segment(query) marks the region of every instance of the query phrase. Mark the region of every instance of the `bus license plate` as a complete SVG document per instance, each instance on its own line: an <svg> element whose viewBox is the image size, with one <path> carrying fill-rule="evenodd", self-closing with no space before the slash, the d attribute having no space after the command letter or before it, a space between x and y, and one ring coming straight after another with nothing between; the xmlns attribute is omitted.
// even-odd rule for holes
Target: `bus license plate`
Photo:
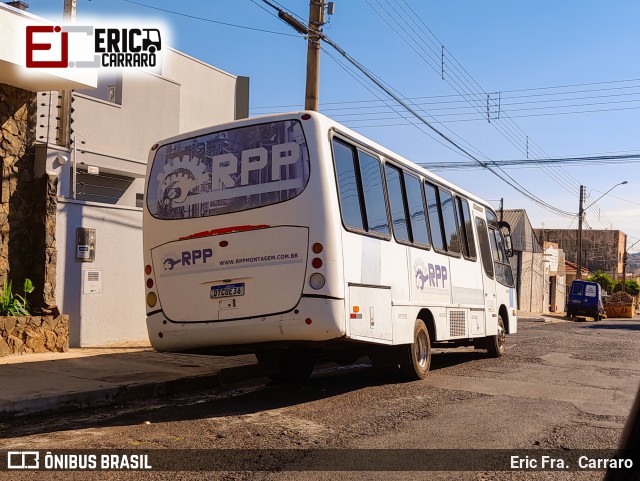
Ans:
<svg viewBox="0 0 640 481"><path fill-rule="evenodd" d="M235 284L229 284L217 286L212 286L210 293L210 298L217 298L237 296L243 296L245 293L245 283L237 283Z"/></svg>

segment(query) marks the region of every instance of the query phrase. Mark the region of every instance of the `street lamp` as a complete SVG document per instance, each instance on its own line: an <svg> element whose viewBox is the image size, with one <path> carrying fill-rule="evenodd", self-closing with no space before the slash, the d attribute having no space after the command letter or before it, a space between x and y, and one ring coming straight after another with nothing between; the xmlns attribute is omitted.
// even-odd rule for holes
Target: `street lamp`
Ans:
<svg viewBox="0 0 640 481"><path fill-rule="evenodd" d="M625 180L615 185L586 207L583 207L584 197L584 186L581 184L580 189L578 221L577 251L577 267L576 278L581 280L582 276L582 225L585 211L596 203L610 192L617 186L626 184L629 182Z"/></svg>

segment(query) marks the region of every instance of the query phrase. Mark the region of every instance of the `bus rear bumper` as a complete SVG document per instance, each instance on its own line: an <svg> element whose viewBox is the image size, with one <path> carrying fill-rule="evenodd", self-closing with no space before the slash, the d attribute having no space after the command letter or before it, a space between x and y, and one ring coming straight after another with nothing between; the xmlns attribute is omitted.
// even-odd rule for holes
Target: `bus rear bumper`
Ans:
<svg viewBox="0 0 640 481"><path fill-rule="evenodd" d="M283 314L245 319L203 322L173 322L168 320L162 311L153 314L147 317L147 328L151 344L157 351L178 351L226 346L256 344L283 341L324 341L341 338L345 335L344 299L312 298L302 297L295 309Z"/></svg>

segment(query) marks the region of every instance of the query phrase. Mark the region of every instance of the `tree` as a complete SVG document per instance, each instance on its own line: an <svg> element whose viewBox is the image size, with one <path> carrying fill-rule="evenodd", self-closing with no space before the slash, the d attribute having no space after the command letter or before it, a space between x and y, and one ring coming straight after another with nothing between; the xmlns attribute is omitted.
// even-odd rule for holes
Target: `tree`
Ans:
<svg viewBox="0 0 640 481"><path fill-rule="evenodd" d="M640 292L640 284L635 280L627 280L625 286L625 292L633 296L637 296ZM613 291L615 292L622 291L622 280L616 282Z"/></svg>
<svg viewBox="0 0 640 481"><path fill-rule="evenodd" d="M587 279L589 281L596 282L600 285L603 290L609 293L613 291L615 283L613 279L608 275L601 270L599 270Z"/></svg>

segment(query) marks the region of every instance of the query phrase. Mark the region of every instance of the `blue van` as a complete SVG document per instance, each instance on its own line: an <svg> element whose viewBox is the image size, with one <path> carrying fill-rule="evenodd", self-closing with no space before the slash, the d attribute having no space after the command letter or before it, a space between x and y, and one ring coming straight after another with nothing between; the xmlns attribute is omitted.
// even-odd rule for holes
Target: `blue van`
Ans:
<svg viewBox="0 0 640 481"><path fill-rule="evenodd" d="M604 311L602 297L601 286L595 282L580 280L576 280L571 284L567 306L567 316L574 317L579 314L585 315L593 318L597 321L601 320Z"/></svg>

